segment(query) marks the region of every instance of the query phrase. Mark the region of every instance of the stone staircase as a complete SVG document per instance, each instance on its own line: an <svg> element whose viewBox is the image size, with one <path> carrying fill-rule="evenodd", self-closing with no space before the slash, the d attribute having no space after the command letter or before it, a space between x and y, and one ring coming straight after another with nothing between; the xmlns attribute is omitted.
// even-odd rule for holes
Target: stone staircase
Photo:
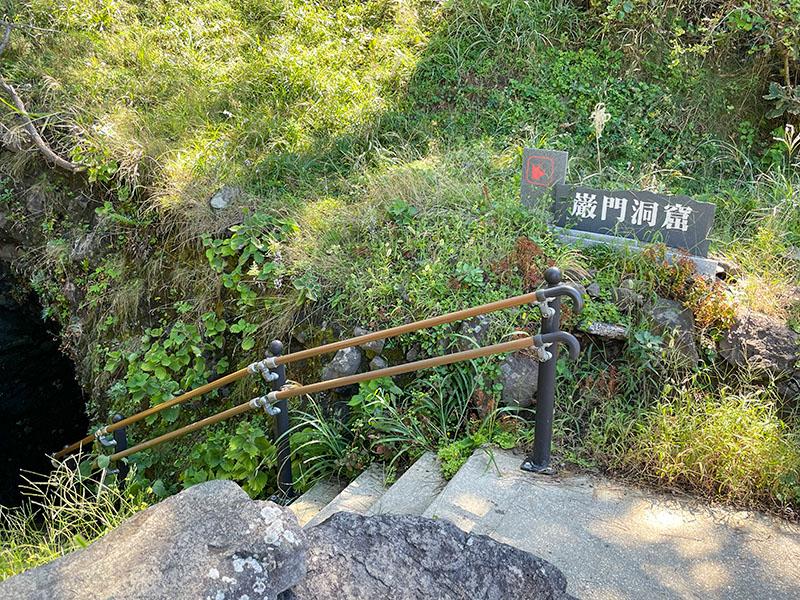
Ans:
<svg viewBox="0 0 800 600"><path fill-rule="evenodd" d="M564 473L554 476L530 474L519 469L523 456L496 449L478 449L448 483L441 477L435 455L426 453L390 487L385 486L382 469L374 464L347 486L322 481L291 505L302 527L314 527L339 510L364 514L408 514L447 519L466 532L481 534L540 556L562 570L568 580L568 592L584 600L686 599L691 600L797 600L800 596L800 527L757 513L712 507L694 499L645 490L592 475Z"/></svg>
<svg viewBox="0 0 800 600"><path fill-rule="evenodd" d="M426 453L421 457L391 486L385 486L383 469L377 465L372 465L347 486L343 487L331 481L320 482L294 502L290 507L296 515L301 526L310 527L320 523L336 512L343 511L367 515L382 514L400 514L421 515L438 496L447 483L441 475L434 453Z"/></svg>

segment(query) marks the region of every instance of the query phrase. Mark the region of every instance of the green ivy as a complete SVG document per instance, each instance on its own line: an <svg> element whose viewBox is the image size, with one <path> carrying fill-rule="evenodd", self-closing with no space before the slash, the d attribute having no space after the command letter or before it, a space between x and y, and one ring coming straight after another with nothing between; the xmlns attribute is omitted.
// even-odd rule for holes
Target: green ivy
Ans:
<svg viewBox="0 0 800 600"><path fill-rule="evenodd" d="M255 306L258 295L257 288L261 282L269 281L274 282L279 281L284 274L279 242L292 232L299 230L297 225L293 220L276 218L264 213L257 213L247 216L242 224L230 228L232 236L224 238L215 238L208 234L203 234L202 239L208 261L212 268L222 275L222 284L232 292L240 309L251 308Z"/></svg>
<svg viewBox="0 0 800 600"><path fill-rule="evenodd" d="M162 328L148 328L140 339L142 349L134 351L114 350L108 352L104 370L113 374L123 365L127 366L124 378L125 395L136 404L146 399L152 407L172 399L180 393L181 389L190 389L205 384L211 374L207 367L204 351L221 348L225 323L208 313L204 318L207 333L212 333L205 339L196 326L179 320L173 324L168 333ZM153 424L159 417L170 424L178 418L181 406L174 406L146 418L147 424Z"/></svg>
<svg viewBox="0 0 800 600"><path fill-rule="evenodd" d="M262 428L248 421L243 421L238 424L234 435L223 429L219 429L209 432L205 441L195 445L190 452L191 465L181 473L180 480L187 487L213 479L228 479L237 482L251 497L255 498L264 491L271 479L275 478L277 462L277 450Z"/></svg>

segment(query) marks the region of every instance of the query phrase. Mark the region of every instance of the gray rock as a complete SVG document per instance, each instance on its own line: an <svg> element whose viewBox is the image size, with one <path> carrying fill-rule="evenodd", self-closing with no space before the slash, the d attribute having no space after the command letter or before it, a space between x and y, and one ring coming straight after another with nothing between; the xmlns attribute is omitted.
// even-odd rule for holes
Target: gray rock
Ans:
<svg viewBox="0 0 800 600"><path fill-rule="evenodd" d="M586 292L591 298L596 299L600 298L601 292L600 286L597 282L593 282L586 288Z"/></svg>
<svg viewBox="0 0 800 600"><path fill-rule="evenodd" d="M384 358L380 356L376 356L370 361L369 366L370 370L373 371L382 369L388 367L388 363Z"/></svg>
<svg viewBox="0 0 800 600"><path fill-rule="evenodd" d="M92 257L99 250L100 240L98 235L92 232L84 234L75 241L73 248L70 254L70 258L72 261L79 262Z"/></svg>
<svg viewBox="0 0 800 600"><path fill-rule="evenodd" d="M384 350L385 340L381 339L361 344L360 347L367 352L369 357L370 356L378 355ZM372 333L368 330L360 327L354 327L354 336L360 336Z"/></svg>
<svg viewBox="0 0 800 600"><path fill-rule="evenodd" d="M695 344L695 333L694 318L691 311L678 302L662 298L658 298L655 302L645 308L645 312L654 323L653 329L656 334L671 338L671 344L677 352L677 357L683 366L697 366L699 358Z"/></svg>
<svg viewBox="0 0 800 600"><path fill-rule="evenodd" d="M580 325L580 330L588 334L607 340L627 340L628 328L624 325L601 322L588 322L590 323Z"/></svg>
<svg viewBox="0 0 800 600"><path fill-rule="evenodd" d="M787 257L791 260L800 262L800 247L792 246L787 249Z"/></svg>
<svg viewBox="0 0 800 600"><path fill-rule="evenodd" d="M612 290L611 298L613 303L622 311L629 311L636 307L641 307L644 303L644 299L642 295L636 291L625 287L620 287Z"/></svg>
<svg viewBox="0 0 800 600"><path fill-rule="evenodd" d="M77 286L69 281L64 284L63 288L63 293L64 297L71 306L78 306L80 302L81 298Z"/></svg>
<svg viewBox="0 0 800 600"><path fill-rule="evenodd" d="M509 355L500 363L498 381L503 385L501 400L504 405L525 408L532 406L535 402L538 383L538 376L539 362L533 358Z"/></svg>
<svg viewBox="0 0 800 600"><path fill-rule="evenodd" d="M797 366L800 336L782 323L764 314L744 309L737 317L733 327L726 332L719 343L719 351L723 358L732 365L742 366L753 364L776 374L790 372Z"/></svg>
<svg viewBox="0 0 800 600"><path fill-rule="evenodd" d="M483 346L488 338L493 319L492 315L484 315L465 320L459 328L458 333L460 337L457 338L456 347L459 351L465 351L473 349L479 346Z"/></svg>
<svg viewBox="0 0 800 600"><path fill-rule="evenodd" d="M716 276L721 279L726 280L737 277L743 273L743 268L737 263L728 257L723 255L713 255L710 257L717 262Z"/></svg>
<svg viewBox="0 0 800 600"><path fill-rule="evenodd" d="M797 405L797 401L800 401L800 371L796 371L794 376L787 379L782 379L776 382L776 386L779 393L787 400L795 400L795 406Z"/></svg>
<svg viewBox="0 0 800 600"><path fill-rule="evenodd" d="M21 256L21 251L16 243L0 243L0 259L9 263L12 263Z"/></svg>
<svg viewBox="0 0 800 600"><path fill-rule="evenodd" d="M352 513L338 512L321 524L305 530L309 541L307 578L283 596L284 600L459 600L470 599L493 600L521 599L530 600L569 600L564 575L553 565L529 553L493 540L486 536L465 533L448 521L408 515L377 515L367 517Z"/></svg>
<svg viewBox="0 0 800 600"><path fill-rule="evenodd" d="M579 293L582 298L587 295L587 290L582 284L575 281L565 281L564 284L575 289Z"/></svg>
<svg viewBox="0 0 800 600"><path fill-rule="evenodd" d="M38 214L44 211L46 204L44 194L34 188L30 188L27 193L25 201L27 212L31 214Z"/></svg>
<svg viewBox="0 0 800 600"><path fill-rule="evenodd" d="M421 349L419 345L415 344L412 348L408 350L405 356L407 362L412 362L417 360L420 354Z"/></svg>
<svg viewBox="0 0 800 600"><path fill-rule="evenodd" d="M355 374L359 369L362 359L362 353L358 347L350 347L338 351L332 360L327 366L324 371L322 380L325 381Z"/></svg>
<svg viewBox="0 0 800 600"><path fill-rule="evenodd" d="M280 593L302 581L306 571L305 536L292 512L270 502L252 501L240 487L231 481L218 480L197 485L135 515L101 539L60 559L28 571L0 583L0 600L197 600L245 597L275 599Z"/></svg>
<svg viewBox="0 0 800 600"><path fill-rule="evenodd" d="M210 199L209 203L212 209L217 210L223 210L229 206L234 201L243 195L243 191L239 187L233 186L225 185Z"/></svg>

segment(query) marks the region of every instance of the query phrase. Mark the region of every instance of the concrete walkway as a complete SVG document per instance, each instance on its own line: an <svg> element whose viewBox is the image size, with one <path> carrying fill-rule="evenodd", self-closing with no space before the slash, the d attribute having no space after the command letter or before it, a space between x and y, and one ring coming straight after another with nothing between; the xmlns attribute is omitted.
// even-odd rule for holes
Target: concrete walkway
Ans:
<svg viewBox="0 0 800 600"><path fill-rule="evenodd" d="M466 531L479 533L532 552L559 567L567 577L569 592L583 600L659 600L663 599L720 600L800 600L800 528L759 514L715 508L683 498L678 499L594 477L562 475L553 477L520 472L521 457L495 450L491 461L486 452L477 451L424 512L425 516L448 519Z"/></svg>

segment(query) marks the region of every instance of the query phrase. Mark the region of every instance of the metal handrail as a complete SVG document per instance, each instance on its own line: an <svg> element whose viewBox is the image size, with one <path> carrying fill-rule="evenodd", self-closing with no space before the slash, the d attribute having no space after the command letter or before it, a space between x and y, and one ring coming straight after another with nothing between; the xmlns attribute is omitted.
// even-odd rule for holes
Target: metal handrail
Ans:
<svg viewBox="0 0 800 600"><path fill-rule="evenodd" d="M132 424L166 409L236 381L251 373L247 367L192 390L182 395L109 425L99 429L97 433L105 435ZM53 458L59 458L64 455L80 449L85 445L91 445L96 438L96 434L91 434L53 454Z"/></svg>
<svg viewBox="0 0 800 600"><path fill-rule="evenodd" d="M106 435L166 409L236 381L250 374L278 366L378 340L385 339L416 331L530 303L537 304L543 307L543 317L548 303L561 295L569 295L573 301L576 313L581 311L583 304L581 296L573 287L558 285L522 295L434 317L404 325L347 339L298 352L271 358L250 365L235 372L117 422L100 428L95 434L89 435L53 454L52 458L57 458L93 443L97 434Z"/></svg>
<svg viewBox="0 0 800 600"><path fill-rule="evenodd" d="M561 295L568 295L573 300L577 313L582 310L583 302L582 298L576 289L565 285L560 285L539 290L526 294L443 315L348 339L323 345L318 347L278 357L274 361L276 365L285 364L309 358L374 341L385 339L439 325L466 319L496 311L531 303L536 304L542 304Z"/></svg>
<svg viewBox="0 0 800 600"><path fill-rule="evenodd" d="M489 346L412 362L377 370L272 392L265 398L272 402L302 395L309 394L381 378L393 376L496 354L521 350L535 345L532 335L520 339ZM263 402L250 401L184 427L111 455L110 459L114 461L200 429L256 408L264 406Z"/></svg>
<svg viewBox="0 0 800 600"><path fill-rule="evenodd" d="M580 313L584 304L580 295L573 287L561 285L561 271L553 266L544 273L549 287L531 293L329 344L283 356L283 345L277 340L270 344L270 357L148 410L99 429L92 435L52 456L57 458L96 438L101 439L107 434L166 408L236 380L249 373L261 372L267 381L272 382L273 391L261 398L257 398L130 448L123 448L109 456L110 462L120 459L256 408L264 408L269 415L277 417L275 424L278 461L278 491L285 497L292 495L292 475L288 433L289 428L287 398L298 396L467 360L533 347L540 365L533 455L524 462L521 469L549 473L555 389L556 364L559 344L567 344L571 358L577 359L580 349L577 339L570 334L559 330L561 296L569 296L573 301L573 313ZM527 303L538 304L542 315L541 333L498 344L431 358L368 372L286 389L285 364L377 340L383 339L520 305Z"/></svg>

